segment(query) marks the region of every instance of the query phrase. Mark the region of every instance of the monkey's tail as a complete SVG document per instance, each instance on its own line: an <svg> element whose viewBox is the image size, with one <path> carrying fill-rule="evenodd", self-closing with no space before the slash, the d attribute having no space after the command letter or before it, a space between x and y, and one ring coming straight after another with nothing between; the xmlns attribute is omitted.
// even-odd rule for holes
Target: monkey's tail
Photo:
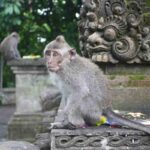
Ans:
<svg viewBox="0 0 150 150"><path fill-rule="evenodd" d="M118 123L125 126L131 127L131 128L140 130L145 132L149 134L150 134L150 127L144 125L137 122L135 122L131 120L124 118L118 114L117 114L110 109L109 108L105 110L104 113L109 119L113 120Z"/></svg>

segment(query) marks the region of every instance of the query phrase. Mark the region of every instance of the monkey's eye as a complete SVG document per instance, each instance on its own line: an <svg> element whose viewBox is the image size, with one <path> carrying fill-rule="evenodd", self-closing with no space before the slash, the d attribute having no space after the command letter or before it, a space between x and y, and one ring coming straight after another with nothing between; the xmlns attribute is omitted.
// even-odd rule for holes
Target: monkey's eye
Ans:
<svg viewBox="0 0 150 150"><path fill-rule="evenodd" d="M58 56L58 52L54 51L53 54L54 57Z"/></svg>
<svg viewBox="0 0 150 150"><path fill-rule="evenodd" d="M51 52L50 51L46 51L45 54L46 56L50 56L51 54Z"/></svg>

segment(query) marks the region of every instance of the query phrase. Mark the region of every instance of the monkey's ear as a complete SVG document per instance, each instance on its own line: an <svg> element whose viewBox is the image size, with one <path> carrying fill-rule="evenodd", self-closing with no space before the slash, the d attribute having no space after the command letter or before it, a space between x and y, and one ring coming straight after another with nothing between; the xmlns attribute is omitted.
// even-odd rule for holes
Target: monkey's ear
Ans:
<svg viewBox="0 0 150 150"><path fill-rule="evenodd" d="M75 59L76 55L77 54L76 49L70 49L69 52L70 58L71 60Z"/></svg>
<svg viewBox="0 0 150 150"><path fill-rule="evenodd" d="M64 36L60 35L56 37L56 41L61 42L65 42L65 40Z"/></svg>

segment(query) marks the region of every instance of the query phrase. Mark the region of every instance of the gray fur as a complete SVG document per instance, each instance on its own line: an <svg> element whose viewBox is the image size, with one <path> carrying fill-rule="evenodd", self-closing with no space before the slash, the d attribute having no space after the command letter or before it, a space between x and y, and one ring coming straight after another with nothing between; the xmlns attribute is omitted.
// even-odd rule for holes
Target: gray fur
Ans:
<svg viewBox="0 0 150 150"><path fill-rule="evenodd" d="M90 61L91 60L81 57L76 54L75 58L72 60L70 60L64 56L63 64L62 62L63 69L60 70L56 72L50 72L51 77L54 82L59 88L63 96L63 106L65 106L61 113L63 114L61 122L54 124L53 125L61 128L65 126L70 124L76 127L82 127L86 125L87 123L93 125L94 125L100 120L100 116L102 115L106 115L106 117L112 120L114 119L116 123L117 122L130 127L141 130L150 134L150 128L145 126L126 119L124 119L120 116L114 113L111 108L111 99L108 85L106 77L98 66Z"/></svg>
<svg viewBox="0 0 150 150"><path fill-rule="evenodd" d="M9 61L14 59L18 59L21 58L20 54L18 50L18 44L20 40L20 38L18 34L19 33L14 32L12 33L5 38L4 39L1 43L0 46L0 51L3 55L6 60Z"/></svg>

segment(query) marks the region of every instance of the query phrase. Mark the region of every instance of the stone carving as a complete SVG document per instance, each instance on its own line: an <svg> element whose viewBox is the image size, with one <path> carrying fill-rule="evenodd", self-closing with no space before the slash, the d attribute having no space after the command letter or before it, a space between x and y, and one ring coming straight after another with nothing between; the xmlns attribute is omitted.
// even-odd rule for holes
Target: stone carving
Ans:
<svg viewBox="0 0 150 150"><path fill-rule="evenodd" d="M106 127L103 127L99 128L88 129L68 130L64 130L56 129L52 131L51 146L52 150L59 149L67 150L84 149L99 150L110 149L115 150L119 149L124 150L130 150L137 149L137 147L141 150L148 150L150 145L150 136L144 134L144 133L134 130L125 129L113 128L113 129Z"/></svg>
<svg viewBox="0 0 150 150"><path fill-rule="evenodd" d="M131 63L139 63L150 62L150 26L145 24L143 14L144 16L144 0L138 1L140 0L127 0L129 1L121 0L82 0L83 4L80 11L79 31L80 33L79 40L80 38L80 46L82 53L84 56L92 58L93 61L98 62L107 62L116 63L120 62Z"/></svg>
<svg viewBox="0 0 150 150"><path fill-rule="evenodd" d="M76 136L72 137L68 136L60 136L56 138L56 144L58 147L65 148L74 146L77 147L86 147L90 146L95 147L102 147L103 142L106 138L107 137L99 136L90 136L92 137L82 135L84 136L79 135L81 136ZM108 136L107 139L108 142L109 140L108 146L114 147L127 146L133 147L138 146L146 145L150 145L150 141L149 143L150 138L148 137L141 138L141 136L134 137L136 136L124 137L123 135L119 136L117 136L111 135L113 136Z"/></svg>

